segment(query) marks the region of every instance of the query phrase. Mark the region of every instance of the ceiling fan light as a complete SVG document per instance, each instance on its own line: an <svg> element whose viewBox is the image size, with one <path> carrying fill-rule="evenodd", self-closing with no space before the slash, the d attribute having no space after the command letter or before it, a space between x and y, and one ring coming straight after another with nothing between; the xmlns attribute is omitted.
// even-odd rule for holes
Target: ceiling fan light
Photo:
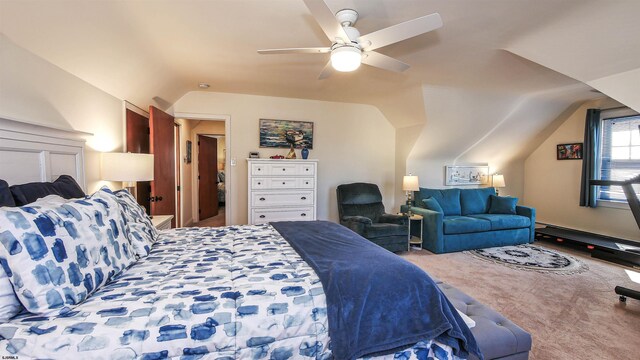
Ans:
<svg viewBox="0 0 640 360"><path fill-rule="evenodd" d="M343 72L348 72L356 70L360 66L362 58L362 52L359 48L351 46L343 46L334 49L331 53L331 63L333 68L338 71Z"/></svg>

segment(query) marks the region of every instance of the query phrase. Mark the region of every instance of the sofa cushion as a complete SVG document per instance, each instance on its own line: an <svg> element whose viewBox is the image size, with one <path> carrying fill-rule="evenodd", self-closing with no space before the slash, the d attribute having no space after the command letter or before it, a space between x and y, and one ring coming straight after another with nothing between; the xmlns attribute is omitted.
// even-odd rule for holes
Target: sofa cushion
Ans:
<svg viewBox="0 0 640 360"><path fill-rule="evenodd" d="M464 216L445 216L443 222L443 230L444 234L456 234L469 233L489 231L491 230L491 225L489 221L482 219Z"/></svg>
<svg viewBox="0 0 640 360"><path fill-rule="evenodd" d="M468 216L470 217L483 220L487 220L490 224L491 228L490 230L499 230L512 229L527 228L531 226L531 222L529 218L524 216L517 215L499 214L477 214Z"/></svg>
<svg viewBox="0 0 640 360"><path fill-rule="evenodd" d="M516 215L516 206L519 198L511 197L503 197L492 195L491 197L489 210L488 213L493 214L511 214Z"/></svg>
<svg viewBox="0 0 640 360"><path fill-rule="evenodd" d="M490 205L490 195L496 195L495 188L491 187L486 188L464 189L460 190L461 215L477 214L488 213Z"/></svg>
<svg viewBox="0 0 640 360"><path fill-rule="evenodd" d="M460 189L456 188L448 189L436 189L420 188L419 193L417 198L421 200L418 204L421 206L422 199L426 199L430 197L434 198L439 204L442 208L445 215L461 215L460 198Z"/></svg>
<svg viewBox="0 0 640 360"><path fill-rule="evenodd" d="M432 197L428 197L430 198L422 199L423 207L426 209L434 211L441 213L445 213L443 209L440 205L437 200Z"/></svg>
<svg viewBox="0 0 640 360"><path fill-rule="evenodd" d="M366 238L373 238L399 235L404 236L408 236L408 227L401 225L386 223L374 223L369 226L365 226L363 236Z"/></svg>

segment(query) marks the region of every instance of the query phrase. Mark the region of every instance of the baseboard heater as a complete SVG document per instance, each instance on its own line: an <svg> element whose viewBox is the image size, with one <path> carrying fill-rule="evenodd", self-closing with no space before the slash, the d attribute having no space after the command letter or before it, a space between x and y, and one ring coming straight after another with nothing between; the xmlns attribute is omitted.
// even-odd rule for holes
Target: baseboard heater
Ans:
<svg viewBox="0 0 640 360"><path fill-rule="evenodd" d="M586 250L590 253L592 257L632 267L640 267L640 243L628 240L611 237L587 232L550 225L540 228L536 228L536 240L546 240L581 249Z"/></svg>

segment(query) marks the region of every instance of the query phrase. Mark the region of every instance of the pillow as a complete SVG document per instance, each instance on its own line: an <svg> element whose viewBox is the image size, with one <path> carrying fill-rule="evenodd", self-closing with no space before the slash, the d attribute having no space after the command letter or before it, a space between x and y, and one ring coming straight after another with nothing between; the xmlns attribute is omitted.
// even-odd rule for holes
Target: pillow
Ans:
<svg viewBox="0 0 640 360"><path fill-rule="evenodd" d="M4 323L21 312L24 308L16 296L13 287L9 278L7 275L7 271L11 271L5 262L0 261L1 265L0 270L0 323ZM40 199L30 205L33 207L48 204L60 204L66 201L64 198L56 195L50 195Z"/></svg>
<svg viewBox="0 0 640 360"><path fill-rule="evenodd" d="M437 200L432 197L428 197L430 198L422 199L423 207L429 210L435 211L444 214L444 212Z"/></svg>
<svg viewBox="0 0 640 360"><path fill-rule="evenodd" d="M516 215L516 206L519 198L511 197L503 197L492 195L490 197L490 203L489 214L511 214Z"/></svg>
<svg viewBox="0 0 640 360"><path fill-rule="evenodd" d="M15 202L12 195L7 182L3 180L0 179L0 207L7 206L12 206L10 207L16 206Z"/></svg>
<svg viewBox="0 0 640 360"><path fill-rule="evenodd" d="M23 308L16 295L13 289L13 287L7 275L5 262L0 261L1 265L0 270L0 324L6 322L10 319L18 314Z"/></svg>
<svg viewBox="0 0 640 360"><path fill-rule="evenodd" d="M439 204L443 210L444 215L448 216L453 215L461 215L460 192L460 188L439 189L419 188L418 197L425 198L433 197Z"/></svg>
<svg viewBox="0 0 640 360"><path fill-rule="evenodd" d="M63 203L26 206L15 208L0 208L0 260L13 286L17 297L28 311L35 314L52 315L64 314L74 306L84 301L91 294L136 260L127 237L125 221L114 195L105 187L89 197L77 200L69 200Z"/></svg>
<svg viewBox="0 0 640 360"><path fill-rule="evenodd" d="M62 175L53 182L36 182L11 186L10 190L14 199L16 206L23 206L31 203L40 198L53 194L58 195L66 199L79 198L86 196L82 189L72 177L68 175Z"/></svg>
<svg viewBox="0 0 640 360"><path fill-rule="evenodd" d="M118 190L114 194L123 213L129 232L129 239L135 254L139 257L144 257L148 255L151 247L155 242L159 233L146 213L144 208L138 204L134 197L126 190Z"/></svg>

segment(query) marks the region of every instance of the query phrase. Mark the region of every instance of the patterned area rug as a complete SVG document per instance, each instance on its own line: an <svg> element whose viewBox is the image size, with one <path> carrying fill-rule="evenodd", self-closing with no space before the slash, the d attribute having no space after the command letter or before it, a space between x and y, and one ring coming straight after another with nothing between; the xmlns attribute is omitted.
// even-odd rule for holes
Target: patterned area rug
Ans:
<svg viewBox="0 0 640 360"><path fill-rule="evenodd" d="M497 247L484 249L465 251L465 253L472 255L480 259L505 265L516 269L558 274L565 275L576 274L588 270L588 266L579 260L571 256L549 249L529 244L524 245Z"/></svg>

